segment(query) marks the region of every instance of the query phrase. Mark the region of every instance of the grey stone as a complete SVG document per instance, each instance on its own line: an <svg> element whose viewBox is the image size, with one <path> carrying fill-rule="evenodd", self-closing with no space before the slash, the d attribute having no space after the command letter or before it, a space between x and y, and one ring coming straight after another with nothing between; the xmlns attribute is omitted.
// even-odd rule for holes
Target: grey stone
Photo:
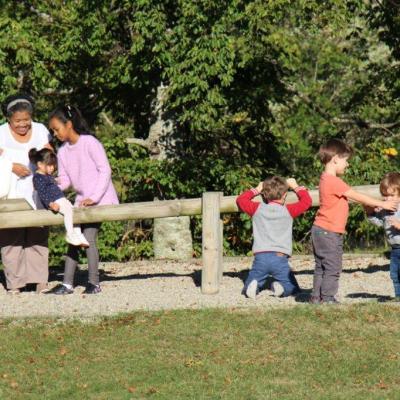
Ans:
<svg viewBox="0 0 400 400"><path fill-rule="evenodd" d="M153 239L154 255L155 259L162 259L185 260L191 259L193 255L192 238L190 228L190 218L187 216L182 216L180 217L176 217L160 218L154 219Z"/></svg>

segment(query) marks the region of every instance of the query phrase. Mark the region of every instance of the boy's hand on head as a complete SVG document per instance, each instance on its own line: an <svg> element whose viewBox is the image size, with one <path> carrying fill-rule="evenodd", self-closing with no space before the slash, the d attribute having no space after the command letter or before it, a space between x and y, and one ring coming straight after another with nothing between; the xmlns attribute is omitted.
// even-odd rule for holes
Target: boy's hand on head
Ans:
<svg viewBox="0 0 400 400"><path fill-rule="evenodd" d="M59 204L55 203L56 202L52 202L50 203L49 204L49 208L53 211L58 212L60 208Z"/></svg>
<svg viewBox="0 0 400 400"><path fill-rule="evenodd" d="M261 193L261 192L263 188L263 182L261 182L257 185L256 190L259 192L257 193Z"/></svg>
<svg viewBox="0 0 400 400"><path fill-rule="evenodd" d="M288 178L287 180L286 178L286 183L287 183L290 189L294 190L299 186L294 178Z"/></svg>

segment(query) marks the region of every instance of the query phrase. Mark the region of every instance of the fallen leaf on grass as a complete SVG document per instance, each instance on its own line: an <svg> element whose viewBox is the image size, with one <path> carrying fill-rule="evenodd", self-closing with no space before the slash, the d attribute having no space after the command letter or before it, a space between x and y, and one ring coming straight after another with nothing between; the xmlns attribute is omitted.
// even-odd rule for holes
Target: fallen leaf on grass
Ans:
<svg viewBox="0 0 400 400"><path fill-rule="evenodd" d="M18 383L14 381L11 381L10 383L10 387L14 389L18 388Z"/></svg>
<svg viewBox="0 0 400 400"><path fill-rule="evenodd" d="M146 392L149 394L153 394L158 393L158 390L156 388L152 387Z"/></svg>
<svg viewBox="0 0 400 400"><path fill-rule="evenodd" d="M136 387L132 386L128 388L128 390L130 393L134 393L136 391Z"/></svg>
<svg viewBox="0 0 400 400"><path fill-rule="evenodd" d="M381 380L380 380L378 384L376 386L380 389L388 389L388 385L386 384Z"/></svg>
<svg viewBox="0 0 400 400"><path fill-rule="evenodd" d="M65 355L69 352L67 350L65 347L61 347L63 348L60 348L59 354L64 356Z"/></svg>

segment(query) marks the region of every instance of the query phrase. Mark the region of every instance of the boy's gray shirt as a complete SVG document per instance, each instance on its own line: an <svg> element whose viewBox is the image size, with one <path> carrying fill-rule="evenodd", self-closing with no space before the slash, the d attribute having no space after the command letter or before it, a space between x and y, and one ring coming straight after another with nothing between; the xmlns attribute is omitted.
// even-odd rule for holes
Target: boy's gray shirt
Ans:
<svg viewBox="0 0 400 400"><path fill-rule="evenodd" d="M395 212L386 210L383 209L368 216L369 221L376 225L384 228L386 236L388 243L392 246L400 246L400 230L392 226L389 220L392 216L400 220L400 209Z"/></svg>
<svg viewBox="0 0 400 400"><path fill-rule="evenodd" d="M274 252L280 252L290 256L292 253L292 234L293 218L290 214L287 208L283 205L271 202L267 204L261 203L253 216L252 220L254 241L252 249L254 253L269 251Z"/></svg>

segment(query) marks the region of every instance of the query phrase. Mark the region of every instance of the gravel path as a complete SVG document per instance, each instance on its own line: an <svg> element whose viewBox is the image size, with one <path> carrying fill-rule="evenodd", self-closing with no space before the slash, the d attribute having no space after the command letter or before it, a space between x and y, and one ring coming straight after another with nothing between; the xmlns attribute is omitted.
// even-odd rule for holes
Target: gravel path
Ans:
<svg viewBox="0 0 400 400"><path fill-rule="evenodd" d="M307 301L312 286L313 268L312 256L293 256L291 263L304 293L296 298L291 297L281 299L273 297L269 290L262 291L256 301L245 298L241 293L243 281L252 262L252 258L224 258L224 267L225 271L220 291L217 295L202 295L200 287L201 271L201 260L194 260L187 262L157 261L140 261L122 264L116 263L102 263L100 267L103 293L97 295L82 295L83 287L87 274L83 265L77 275L77 286L74 294L65 296L39 295L33 292L24 292L18 295L9 295L0 284L0 317L26 317L39 316L69 318L90 318L137 310L151 310L214 307L227 307L231 308L254 307L266 308L288 306ZM344 255L344 270L341 277L339 293L339 298L344 304L371 301L384 301L394 294L389 274L389 260L381 256L373 255ZM62 270L51 269L49 286L53 287L62 280Z"/></svg>

